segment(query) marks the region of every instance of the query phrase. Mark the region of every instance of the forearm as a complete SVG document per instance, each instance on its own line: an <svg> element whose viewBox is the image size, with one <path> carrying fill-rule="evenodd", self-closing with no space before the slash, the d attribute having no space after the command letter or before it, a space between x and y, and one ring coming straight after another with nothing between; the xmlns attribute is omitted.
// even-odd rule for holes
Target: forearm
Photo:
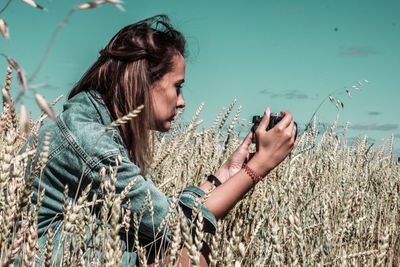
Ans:
<svg viewBox="0 0 400 267"><path fill-rule="evenodd" d="M246 193L252 188L254 183L250 176L248 176L244 170L240 170L237 174L233 176L227 181L216 188L212 191L205 204L210 211L215 216L217 220L223 217L237 202L241 200Z"/></svg>
<svg viewBox="0 0 400 267"><path fill-rule="evenodd" d="M257 181L255 181L242 169L222 184L213 190L205 203L206 206L210 211L215 216L217 220L221 218L228 213L229 210L234 207L237 202L241 200L246 193L255 185ZM248 163L249 167L259 173L266 175L269 171L265 172L265 167L258 167L259 165L254 161ZM212 187L211 183L207 182L200 187Z"/></svg>

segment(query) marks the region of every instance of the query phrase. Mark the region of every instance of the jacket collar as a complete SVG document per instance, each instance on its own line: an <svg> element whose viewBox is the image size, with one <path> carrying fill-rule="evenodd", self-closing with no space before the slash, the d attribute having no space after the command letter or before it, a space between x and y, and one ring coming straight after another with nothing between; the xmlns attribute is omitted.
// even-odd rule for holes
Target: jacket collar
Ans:
<svg viewBox="0 0 400 267"><path fill-rule="evenodd" d="M84 91L87 97L92 103L94 107L97 111L103 124L107 126L112 123L113 120L111 115L104 101L101 97L100 93L94 90L87 90L89 91Z"/></svg>

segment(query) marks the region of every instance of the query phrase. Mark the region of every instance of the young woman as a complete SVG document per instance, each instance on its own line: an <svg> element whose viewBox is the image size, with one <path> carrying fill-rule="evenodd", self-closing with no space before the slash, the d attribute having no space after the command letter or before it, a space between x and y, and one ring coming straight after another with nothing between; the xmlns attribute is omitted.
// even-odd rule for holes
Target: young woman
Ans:
<svg viewBox="0 0 400 267"><path fill-rule="evenodd" d="M171 128L171 122L179 109L186 105L181 93L181 87L185 79L185 42L183 36L169 25L165 16L156 16L128 26L120 30L100 53L99 57L72 90L62 111L57 117L55 122L48 122L40 130L40 140L47 131L51 133L50 151L47 165L42 175L35 180L34 200L38 198L38 188L46 190L45 195L38 219L38 228L41 247L45 243L47 231L50 227L56 232L55 241L59 238L63 223L62 216L65 184L69 186L69 198L75 198L81 176L83 177L79 192L92 182L89 198L99 191L100 178L99 171L104 167L116 167L115 159L119 156L121 160L117 174L116 192L118 195L133 178L138 180L125 199L130 199L132 212L138 213L148 192L150 192L154 211L154 218L145 213L140 223L139 238L143 244L154 241L156 233L152 229L157 229L170 207L171 200L166 196L145 176L150 161L148 157L151 146L148 139L150 130L165 132ZM213 175L217 178L212 178L197 187L193 186L186 188L181 192L178 205L187 217L188 224L192 224L190 215L195 199L203 196L205 191L212 190L202 209L206 231L215 232L216 220L221 218L263 177L283 160L292 150L294 142L294 124L290 113L283 110L284 118L271 131L266 131L269 120L270 112L268 108L255 134L257 152L250 158L248 148L254 135L250 132L241 145L221 167ZM144 108L138 117L106 133L94 147L95 141L112 121L129 113L143 103ZM121 240L126 242L125 235L121 235ZM215 189L212 180L219 185ZM130 262L135 264L135 258L131 258Z"/></svg>

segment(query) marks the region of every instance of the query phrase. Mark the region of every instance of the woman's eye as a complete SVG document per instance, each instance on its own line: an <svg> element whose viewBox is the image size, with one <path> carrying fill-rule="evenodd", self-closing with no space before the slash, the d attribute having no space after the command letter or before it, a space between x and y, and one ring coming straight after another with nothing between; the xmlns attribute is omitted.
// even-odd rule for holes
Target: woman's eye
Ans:
<svg viewBox="0 0 400 267"><path fill-rule="evenodd" d="M178 97L181 93L181 90L182 86L183 85L180 84L176 85L176 89L177 91L176 90Z"/></svg>

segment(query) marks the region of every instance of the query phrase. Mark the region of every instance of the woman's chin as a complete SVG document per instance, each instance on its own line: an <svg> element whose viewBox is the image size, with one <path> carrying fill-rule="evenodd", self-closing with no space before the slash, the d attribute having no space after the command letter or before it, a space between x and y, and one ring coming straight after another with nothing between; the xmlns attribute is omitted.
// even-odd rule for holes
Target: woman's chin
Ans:
<svg viewBox="0 0 400 267"><path fill-rule="evenodd" d="M158 127L156 128L158 128L157 131L162 132L168 132L170 130L171 126L171 121L170 123L169 121L164 123Z"/></svg>

